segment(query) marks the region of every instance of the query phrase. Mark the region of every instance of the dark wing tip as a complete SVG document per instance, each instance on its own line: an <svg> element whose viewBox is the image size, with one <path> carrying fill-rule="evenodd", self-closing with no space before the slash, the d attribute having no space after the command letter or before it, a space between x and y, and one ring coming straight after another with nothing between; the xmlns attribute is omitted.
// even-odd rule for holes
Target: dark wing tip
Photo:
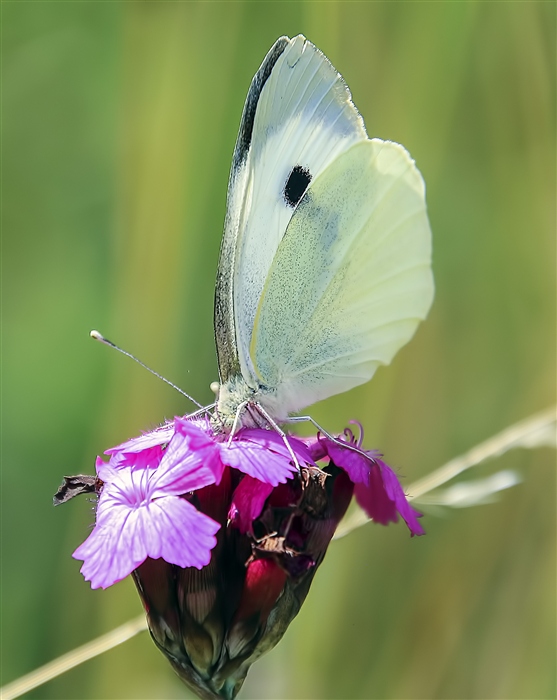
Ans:
<svg viewBox="0 0 557 700"><path fill-rule="evenodd" d="M288 36L281 36L270 49L257 72L253 78L247 96L241 120L240 127L233 158L232 166L233 170L239 166L245 159L251 143L254 121L258 102L262 91L276 63L291 41Z"/></svg>

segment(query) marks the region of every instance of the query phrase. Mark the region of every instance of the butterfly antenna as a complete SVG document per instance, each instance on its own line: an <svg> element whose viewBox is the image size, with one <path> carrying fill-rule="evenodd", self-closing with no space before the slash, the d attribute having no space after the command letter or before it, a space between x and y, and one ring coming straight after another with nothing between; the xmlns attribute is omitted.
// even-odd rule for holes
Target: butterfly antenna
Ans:
<svg viewBox="0 0 557 700"><path fill-rule="evenodd" d="M201 409L206 408L198 402L187 393L158 373L149 367L132 354L124 350L95 330L90 331L90 336L94 339L118 351L136 362L155 376L173 388Z"/></svg>

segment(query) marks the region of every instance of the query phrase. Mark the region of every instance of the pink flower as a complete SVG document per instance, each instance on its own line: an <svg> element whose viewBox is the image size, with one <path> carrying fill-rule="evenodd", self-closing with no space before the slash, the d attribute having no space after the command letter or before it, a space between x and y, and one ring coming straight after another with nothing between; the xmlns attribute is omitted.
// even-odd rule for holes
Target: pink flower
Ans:
<svg viewBox="0 0 557 700"><path fill-rule="evenodd" d="M220 524L200 512L191 501L193 493L211 484L219 484L225 467L232 467L271 489L289 478L296 470L284 441L275 432L259 429L243 429L229 445L227 441L214 436L206 420L195 421L177 417L174 422L108 450L109 463L97 460L97 474L103 485L98 504L95 528L86 541L72 555L84 561L81 571L94 588L105 588L126 577L148 557L155 559L160 558L176 566L201 568L209 563ZM289 442L300 464L312 464L312 459L305 445L293 437Z"/></svg>
<svg viewBox="0 0 557 700"><path fill-rule="evenodd" d="M80 492L99 492L95 528L73 556L84 561L81 571L93 588L106 587L132 574L146 611L151 635L184 682L203 697L235 697L252 663L279 641L305 599L316 571L353 495L371 519L384 525L403 517L413 536L423 534L418 513L409 504L396 475L377 452L365 451L349 429L339 438L320 435L309 440L288 436L289 448L275 430L241 429L232 441L214 433L208 420L184 417L108 450L109 462L97 459L97 477L67 477L54 502L61 503Z"/></svg>

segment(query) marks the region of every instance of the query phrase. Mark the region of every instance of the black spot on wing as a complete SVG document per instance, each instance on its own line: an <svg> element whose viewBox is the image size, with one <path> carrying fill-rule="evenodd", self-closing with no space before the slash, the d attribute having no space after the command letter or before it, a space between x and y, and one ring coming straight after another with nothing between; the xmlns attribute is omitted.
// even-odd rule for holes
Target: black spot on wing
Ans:
<svg viewBox="0 0 557 700"><path fill-rule="evenodd" d="M252 81L248 93L244 107L238 136L233 157L232 166L232 170L237 169L245 160L251 144L254 121L258 103L262 91L276 63L290 42L289 37L281 37L275 43L268 53Z"/></svg>
<svg viewBox="0 0 557 700"><path fill-rule="evenodd" d="M296 206L304 194L311 181L312 177L309 170L300 165L296 165L292 170L285 185L284 192L284 197L287 204L292 207Z"/></svg>

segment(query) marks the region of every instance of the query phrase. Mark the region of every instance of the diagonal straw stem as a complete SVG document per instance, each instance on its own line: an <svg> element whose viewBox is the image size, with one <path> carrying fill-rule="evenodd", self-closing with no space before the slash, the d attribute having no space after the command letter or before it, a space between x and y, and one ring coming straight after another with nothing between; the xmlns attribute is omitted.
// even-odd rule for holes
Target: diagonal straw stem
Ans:
<svg viewBox="0 0 557 700"><path fill-rule="evenodd" d="M34 671L0 688L0 700L12 700L51 680L65 672L98 655L113 648L135 636L139 633L147 629L146 617L142 615L129 621L109 632L75 649L40 667Z"/></svg>
<svg viewBox="0 0 557 700"><path fill-rule="evenodd" d="M415 482L408 487L408 500L414 500L444 484L466 470L491 458L499 456L511 449L519 447L530 448L545 446L556 446L555 435L557 420L557 407L553 406L509 427L463 454L451 460L441 467ZM352 515L347 517L337 529L334 539L340 539L359 527L370 521L364 511L355 511Z"/></svg>
<svg viewBox="0 0 557 700"><path fill-rule="evenodd" d="M445 465L410 485L408 499L415 499L444 484L466 470L488 459L499 456L511 449L519 447L536 447L546 445L555 445L556 407L552 407L511 426L468 451L465 454L451 460Z"/></svg>

